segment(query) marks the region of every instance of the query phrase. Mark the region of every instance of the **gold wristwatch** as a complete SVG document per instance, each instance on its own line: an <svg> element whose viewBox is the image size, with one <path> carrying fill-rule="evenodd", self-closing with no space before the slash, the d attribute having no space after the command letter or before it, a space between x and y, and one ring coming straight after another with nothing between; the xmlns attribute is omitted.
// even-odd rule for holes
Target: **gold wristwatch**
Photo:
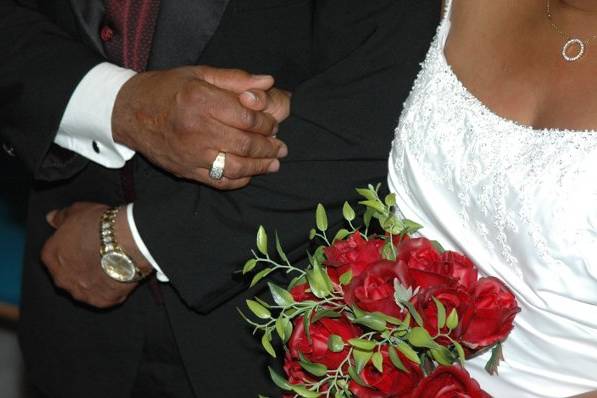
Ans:
<svg viewBox="0 0 597 398"><path fill-rule="evenodd" d="M143 279L144 275L131 258L118 244L115 234L115 223L119 208L109 208L102 216L100 220L100 246L101 266L105 273L111 278L119 282L127 283L136 282Z"/></svg>

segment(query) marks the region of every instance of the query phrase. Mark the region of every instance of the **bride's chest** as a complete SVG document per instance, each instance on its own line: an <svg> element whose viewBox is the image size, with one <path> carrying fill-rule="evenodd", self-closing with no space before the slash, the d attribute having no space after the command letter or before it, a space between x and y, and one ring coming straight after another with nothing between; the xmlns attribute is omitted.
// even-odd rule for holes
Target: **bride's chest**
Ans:
<svg viewBox="0 0 597 398"><path fill-rule="evenodd" d="M458 221L459 227L472 232L494 257L498 258L522 278L550 285L545 289L560 288L569 283L583 297L583 290L592 295L597 274L597 256L592 253L597 244L597 135L589 132L572 132L553 130L532 130L497 116L470 95L448 70L427 62L406 104L397 129L393 149L393 165L413 203L440 217L447 215ZM556 276L548 280L541 275L547 272Z"/></svg>

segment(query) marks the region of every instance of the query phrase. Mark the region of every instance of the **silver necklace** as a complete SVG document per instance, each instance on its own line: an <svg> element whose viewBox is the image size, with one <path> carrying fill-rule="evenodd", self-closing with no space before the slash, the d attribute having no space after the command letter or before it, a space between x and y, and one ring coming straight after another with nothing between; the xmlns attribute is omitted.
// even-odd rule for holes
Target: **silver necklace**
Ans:
<svg viewBox="0 0 597 398"><path fill-rule="evenodd" d="M566 40L562 48L561 54L564 60L568 62L573 62L582 58L586 51L586 49L589 43L597 38L597 34L585 39L579 37L575 37L561 30L553 20L551 12L550 0L546 0L546 16L549 22L555 31ZM572 54L569 53L573 50Z"/></svg>

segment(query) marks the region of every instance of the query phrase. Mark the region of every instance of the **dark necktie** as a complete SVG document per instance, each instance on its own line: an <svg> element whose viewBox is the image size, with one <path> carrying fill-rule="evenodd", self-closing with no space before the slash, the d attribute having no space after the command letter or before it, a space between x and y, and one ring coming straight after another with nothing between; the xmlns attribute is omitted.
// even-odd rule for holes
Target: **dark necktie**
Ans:
<svg viewBox="0 0 597 398"><path fill-rule="evenodd" d="M152 42L154 30L159 8L159 0L106 0L106 10L104 24L99 33L104 45L105 52L109 60L118 65L140 72L146 69ZM125 201L130 202L135 200L134 179L132 161L129 161L121 171L121 183Z"/></svg>

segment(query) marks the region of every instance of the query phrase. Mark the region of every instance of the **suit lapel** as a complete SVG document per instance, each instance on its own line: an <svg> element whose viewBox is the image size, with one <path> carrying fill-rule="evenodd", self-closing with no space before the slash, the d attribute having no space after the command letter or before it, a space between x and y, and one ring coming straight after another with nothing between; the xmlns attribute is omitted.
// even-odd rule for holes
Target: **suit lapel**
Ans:
<svg viewBox="0 0 597 398"><path fill-rule="evenodd" d="M161 69L178 66L195 64L217 28L230 0L162 0L155 33L152 50L149 61L149 67L153 69Z"/></svg>
<svg viewBox="0 0 597 398"><path fill-rule="evenodd" d="M83 37L87 44L91 46L102 55L105 56L104 49L99 34L105 10L103 0L69 0L74 14L80 28Z"/></svg>

